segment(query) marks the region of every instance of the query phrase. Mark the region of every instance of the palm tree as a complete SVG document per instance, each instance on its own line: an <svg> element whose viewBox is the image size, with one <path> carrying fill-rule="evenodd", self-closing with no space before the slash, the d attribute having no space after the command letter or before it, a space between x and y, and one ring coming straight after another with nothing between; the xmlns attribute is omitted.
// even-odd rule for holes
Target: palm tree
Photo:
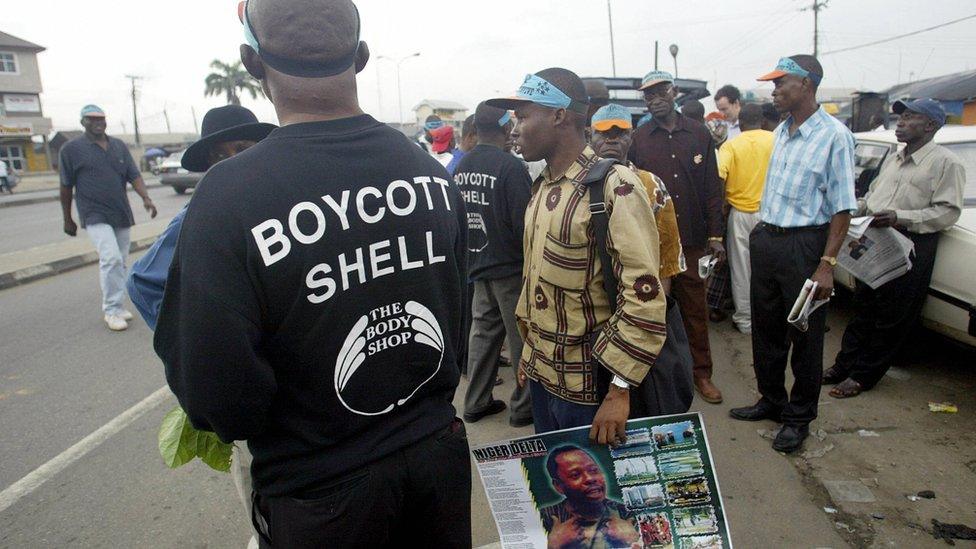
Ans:
<svg viewBox="0 0 976 549"><path fill-rule="evenodd" d="M240 105L239 91L248 91L252 98L256 99L258 95L264 96L262 87L242 66L241 60L229 64L216 59L211 62L210 67L215 70L205 77L205 96L225 94L228 104Z"/></svg>

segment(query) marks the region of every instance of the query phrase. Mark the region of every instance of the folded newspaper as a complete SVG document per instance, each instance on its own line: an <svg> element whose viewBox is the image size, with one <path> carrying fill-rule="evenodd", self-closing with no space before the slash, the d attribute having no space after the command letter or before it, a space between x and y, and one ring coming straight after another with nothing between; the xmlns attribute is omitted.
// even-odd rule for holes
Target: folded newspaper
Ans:
<svg viewBox="0 0 976 549"><path fill-rule="evenodd" d="M903 275L912 268L911 255L914 250L914 243L892 227L881 228L869 227L873 219L870 215L852 219L848 232L837 258L839 265L873 289Z"/></svg>
<svg viewBox="0 0 976 549"><path fill-rule="evenodd" d="M817 300L814 298L819 284L807 278L788 316L787 321L801 331L805 333L808 329L809 316L817 309L829 301L829 299Z"/></svg>
<svg viewBox="0 0 976 549"><path fill-rule="evenodd" d="M700 258L698 263L699 275L702 280L706 279L713 274L715 268L718 263L718 259L712 255L707 255Z"/></svg>

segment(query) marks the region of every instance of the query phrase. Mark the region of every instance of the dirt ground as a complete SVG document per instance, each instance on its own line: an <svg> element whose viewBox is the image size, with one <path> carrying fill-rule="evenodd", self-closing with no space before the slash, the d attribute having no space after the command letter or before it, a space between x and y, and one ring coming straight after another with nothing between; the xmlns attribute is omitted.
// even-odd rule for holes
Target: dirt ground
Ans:
<svg viewBox="0 0 976 549"><path fill-rule="evenodd" d="M976 377L976 350L962 348L921 329L907 345L901 361L875 389L853 399L837 400L828 396L829 385L822 390L820 416L811 426L812 434L799 454L786 456L770 449L771 438L778 427L774 422L742 423L728 418L728 408L752 403L758 398L752 366L750 340L727 323L710 325L716 382L725 394L725 402L714 406L696 399L691 410L703 413L733 541L737 547L944 547L947 543L932 537L932 519L976 527ZM475 547L497 542L499 538L476 471L473 475L473 526ZM504 413L468 426L472 445L530 434L531 430L510 428ZM850 311L848 297L840 294L832 305L826 342L825 366L831 365ZM958 407L958 414L930 413L928 402L951 402ZM506 398L512 382L511 368L500 369L505 383L496 389L495 398ZM935 493L934 499L912 497L925 489ZM955 541L958 547L976 547L976 541ZM454 403L461 404L465 387L462 383Z"/></svg>

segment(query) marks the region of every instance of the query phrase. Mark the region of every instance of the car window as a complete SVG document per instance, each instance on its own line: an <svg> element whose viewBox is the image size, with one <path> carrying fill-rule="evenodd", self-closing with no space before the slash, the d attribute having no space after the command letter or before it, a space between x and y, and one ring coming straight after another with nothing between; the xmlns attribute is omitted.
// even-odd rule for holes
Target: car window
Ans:
<svg viewBox="0 0 976 549"><path fill-rule="evenodd" d="M966 171L966 184L964 194L964 205L969 206L976 206L976 142L971 143L957 143L945 145L947 148L955 153L961 159Z"/></svg>
<svg viewBox="0 0 976 549"><path fill-rule="evenodd" d="M855 193L857 197L863 196L867 191L870 184L877 175L881 165L888 153L893 150L893 146L887 143L867 142L857 142L855 148Z"/></svg>
<svg viewBox="0 0 976 549"><path fill-rule="evenodd" d="M891 146L886 144L862 142L856 144L855 151L855 176L859 176L865 169L878 169L889 151L891 150Z"/></svg>

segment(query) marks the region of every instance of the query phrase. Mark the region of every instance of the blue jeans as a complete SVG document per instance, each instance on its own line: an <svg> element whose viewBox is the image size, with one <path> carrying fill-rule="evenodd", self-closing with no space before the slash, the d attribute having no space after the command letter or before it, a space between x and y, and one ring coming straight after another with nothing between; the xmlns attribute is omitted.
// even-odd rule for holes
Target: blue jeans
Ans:
<svg viewBox="0 0 976 549"><path fill-rule="evenodd" d="M591 425L599 407L595 405L585 405L564 400L546 390L542 384L533 380L528 380L530 388L535 433L541 433Z"/></svg>
<svg viewBox="0 0 976 549"><path fill-rule="evenodd" d="M99 259L100 283L103 296L102 309L106 315L116 315L122 312L125 292L126 262L130 245L130 227L116 228L104 223L88 224L85 228L98 253Z"/></svg>

